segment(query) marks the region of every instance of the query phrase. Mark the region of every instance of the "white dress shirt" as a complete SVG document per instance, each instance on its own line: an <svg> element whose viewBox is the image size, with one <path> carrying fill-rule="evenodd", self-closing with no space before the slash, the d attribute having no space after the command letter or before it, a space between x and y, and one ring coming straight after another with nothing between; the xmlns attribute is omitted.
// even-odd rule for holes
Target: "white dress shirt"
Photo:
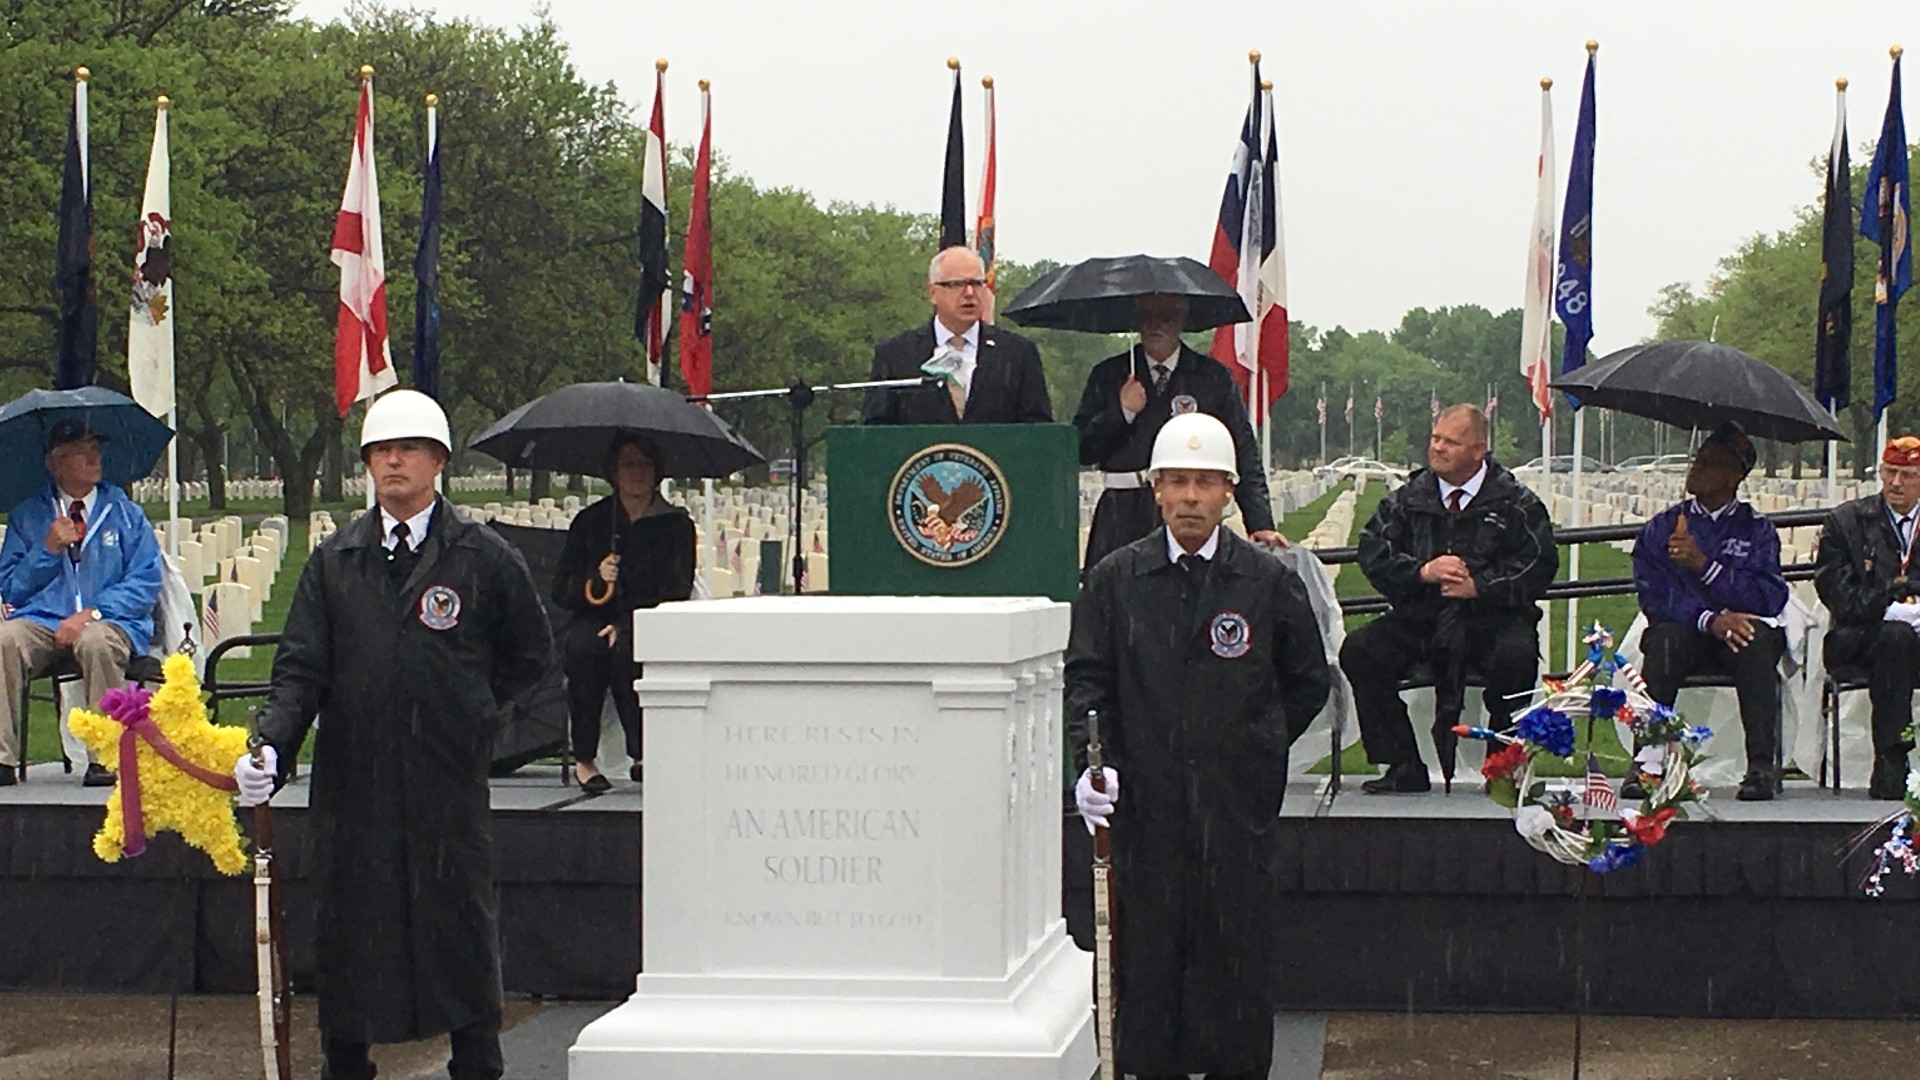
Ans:
<svg viewBox="0 0 1920 1080"><path fill-rule="evenodd" d="M429 503L426 508L406 520L409 536L409 552L417 551L427 535L436 501ZM380 509L383 528L382 547L389 552L393 551L398 541L394 534L394 527L402 522L390 514L383 505Z"/></svg>
<svg viewBox="0 0 1920 1080"><path fill-rule="evenodd" d="M962 343L958 350L962 359L956 378L970 397L971 383L977 364L980 335L980 324L977 320L961 337ZM936 351L955 348L951 343L955 334L935 317L932 322Z"/></svg>
<svg viewBox="0 0 1920 1080"><path fill-rule="evenodd" d="M1194 554L1203 560L1210 562L1215 556L1219 543L1220 526L1216 526L1207 540L1197 552L1188 553L1174 537L1170 529L1166 530L1166 538L1169 561L1177 564L1180 558L1188 554Z"/></svg>
<svg viewBox="0 0 1920 1080"><path fill-rule="evenodd" d="M1487 464L1484 459L1478 470L1462 484L1455 485L1435 476L1438 481L1441 506L1451 508L1448 501L1451 497L1451 493L1456 490L1463 492L1459 505L1463 510L1470 505L1483 485L1488 472Z"/></svg>

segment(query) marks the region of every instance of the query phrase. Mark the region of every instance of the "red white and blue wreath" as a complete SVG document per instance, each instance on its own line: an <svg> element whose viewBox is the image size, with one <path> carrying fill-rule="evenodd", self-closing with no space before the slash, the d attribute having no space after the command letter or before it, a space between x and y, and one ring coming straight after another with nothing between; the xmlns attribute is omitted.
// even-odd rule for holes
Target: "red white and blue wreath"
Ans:
<svg viewBox="0 0 1920 1080"><path fill-rule="evenodd" d="M1916 850L1916 814L1920 814L1920 770L1911 770L1902 807L1860 834L1850 846L1849 852L1863 846L1866 840L1883 828L1892 827L1888 837L1873 850L1871 867L1861 880L1861 887L1868 896L1878 898L1885 893L1884 880L1888 873L1897 868L1909 877L1920 873L1920 850Z"/></svg>
<svg viewBox="0 0 1920 1080"><path fill-rule="evenodd" d="M1652 846L1664 840L1671 824L1687 818L1687 805L1701 802L1707 792L1690 774L1703 756L1699 748L1713 734L1707 727L1687 725L1673 708L1652 701L1637 670L1618 658L1611 633L1596 623L1584 640L1588 647L1587 659L1563 680L1544 679L1541 701L1523 714L1510 732L1498 733L1484 728L1458 727L1455 734L1488 740L1501 748L1489 754L1482 770L1491 799L1512 809L1515 830L1533 847L1568 865L1583 865L1600 874L1637 865ZM1588 753L1582 782L1552 791L1535 770L1548 757L1571 765L1575 747L1575 719L1625 723L1641 748L1634 760L1652 788L1638 807L1619 807L1617 788L1601 771L1594 753ZM1628 683L1625 691L1614 687L1616 672Z"/></svg>

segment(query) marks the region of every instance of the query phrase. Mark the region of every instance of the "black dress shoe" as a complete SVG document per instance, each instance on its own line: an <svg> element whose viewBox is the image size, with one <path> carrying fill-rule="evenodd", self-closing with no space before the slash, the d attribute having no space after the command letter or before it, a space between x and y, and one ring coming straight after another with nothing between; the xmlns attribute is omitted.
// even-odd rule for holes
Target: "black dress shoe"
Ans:
<svg viewBox="0 0 1920 1080"><path fill-rule="evenodd" d="M1735 796L1738 801L1771 801L1775 796L1776 785L1770 772L1751 771L1743 779Z"/></svg>
<svg viewBox="0 0 1920 1080"><path fill-rule="evenodd" d="M629 772L630 781L637 783L643 782L643 763L636 762L631 765Z"/></svg>
<svg viewBox="0 0 1920 1080"><path fill-rule="evenodd" d="M587 794L594 795L602 794L610 790L612 785L609 779L603 774L596 774L580 784L582 791Z"/></svg>
<svg viewBox="0 0 1920 1080"><path fill-rule="evenodd" d="M16 785L17 781L16 770L13 765L0 764L0 787Z"/></svg>
<svg viewBox="0 0 1920 1080"><path fill-rule="evenodd" d="M1423 793L1431 790L1431 780L1423 762L1391 764L1386 773L1381 777L1361 783L1362 792L1369 794L1394 793Z"/></svg>
<svg viewBox="0 0 1920 1080"><path fill-rule="evenodd" d="M1897 755L1878 755L1875 760L1869 786L1869 797L1876 800L1898 801L1904 798L1906 793L1907 764L1904 753Z"/></svg>
<svg viewBox="0 0 1920 1080"><path fill-rule="evenodd" d="M112 787L116 781L114 773L98 763L89 763L83 777L82 787Z"/></svg>

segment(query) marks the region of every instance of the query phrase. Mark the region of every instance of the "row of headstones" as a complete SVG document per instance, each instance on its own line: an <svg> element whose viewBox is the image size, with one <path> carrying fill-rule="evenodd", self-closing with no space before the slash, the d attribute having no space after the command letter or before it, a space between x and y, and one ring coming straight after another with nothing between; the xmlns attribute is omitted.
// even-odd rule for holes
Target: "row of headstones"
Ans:
<svg viewBox="0 0 1920 1080"><path fill-rule="evenodd" d="M274 499L283 497L284 483L278 479L232 479L225 484L225 495L231 499ZM164 478L148 477L131 484L130 495L137 502L144 504L165 504L168 497L168 486ZM205 500L210 497L210 486L204 481L180 481L181 501ZM366 489L364 476L343 477L343 492L353 496L364 496ZM484 484L485 478L456 478L456 485L463 479L471 479L483 485L469 488L456 486L455 490L490 490ZM321 491L318 479L313 482L313 494L317 497Z"/></svg>

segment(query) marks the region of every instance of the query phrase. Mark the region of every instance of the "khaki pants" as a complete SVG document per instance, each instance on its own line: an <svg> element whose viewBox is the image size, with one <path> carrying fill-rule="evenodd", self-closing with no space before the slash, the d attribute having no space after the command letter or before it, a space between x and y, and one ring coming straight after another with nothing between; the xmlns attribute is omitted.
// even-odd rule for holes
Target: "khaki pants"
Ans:
<svg viewBox="0 0 1920 1080"><path fill-rule="evenodd" d="M125 684L125 666L130 656L130 642L122 631L104 621L87 625L69 650L55 644L53 630L26 619L11 619L0 623L0 764L18 765L17 746L22 690L28 680L49 668L57 659L71 654L80 668L88 708L96 708L106 691Z"/></svg>

